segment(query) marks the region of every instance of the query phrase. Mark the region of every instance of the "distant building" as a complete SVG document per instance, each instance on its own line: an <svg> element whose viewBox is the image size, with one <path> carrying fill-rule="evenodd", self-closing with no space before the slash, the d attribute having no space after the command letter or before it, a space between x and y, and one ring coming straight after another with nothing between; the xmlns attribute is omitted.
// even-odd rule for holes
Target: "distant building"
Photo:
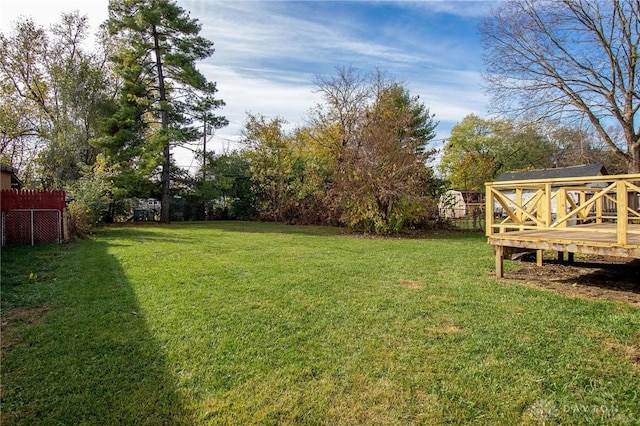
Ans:
<svg viewBox="0 0 640 426"><path fill-rule="evenodd" d="M0 182L0 190L11 189L22 189L23 184L21 180L17 177L16 170L12 167L5 165L1 165L0 174L1 177Z"/></svg>
<svg viewBox="0 0 640 426"><path fill-rule="evenodd" d="M590 165L581 165L558 168L542 169L518 172L507 172L500 175L496 180L497 182L512 181L542 179L564 178L581 177L598 176L609 175L603 164L592 164Z"/></svg>
<svg viewBox="0 0 640 426"><path fill-rule="evenodd" d="M558 168L542 169L518 172L507 172L500 175L495 181L499 182L526 181L540 179L551 179L574 178L600 176L609 175L603 164L590 164ZM538 189L525 189L522 193L523 200L529 200L535 195ZM515 203L516 199L516 195L515 190L500 191L508 198ZM496 201L494 204L494 214L501 215L505 214L503 207ZM585 186L596 188L606 187L606 183L600 183L586 184ZM577 192L569 191L568 194L577 204L579 195ZM556 213L556 201L554 197L551 202L551 211L554 218ZM605 200L605 209L610 208L612 203Z"/></svg>

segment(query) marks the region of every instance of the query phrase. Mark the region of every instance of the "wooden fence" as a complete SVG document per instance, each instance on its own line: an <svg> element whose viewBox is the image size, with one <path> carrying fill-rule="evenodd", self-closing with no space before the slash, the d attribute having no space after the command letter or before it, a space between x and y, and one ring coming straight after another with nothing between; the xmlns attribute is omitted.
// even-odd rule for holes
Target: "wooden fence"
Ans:
<svg viewBox="0 0 640 426"><path fill-rule="evenodd" d="M63 212L65 207L66 195L64 191L53 191L17 190L11 189L0 191L0 208L2 212L13 210L28 209L45 209L56 210Z"/></svg>
<svg viewBox="0 0 640 426"><path fill-rule="evenodd" d="M0 195L0 210L2 215L1 241L3 246L8 245L47 243L63 242L64 238L64 214L66 199L65 191L35 191L1 190Z"/></svg>

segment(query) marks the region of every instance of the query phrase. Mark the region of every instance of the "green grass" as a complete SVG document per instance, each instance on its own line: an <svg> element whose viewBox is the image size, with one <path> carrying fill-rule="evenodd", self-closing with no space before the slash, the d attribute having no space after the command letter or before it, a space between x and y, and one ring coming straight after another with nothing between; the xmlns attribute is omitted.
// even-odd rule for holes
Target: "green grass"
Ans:
<svg viewBox="0 0 640 426"><path fill-rule="evenodd" d="M2 252L2 424L153 424L630 424L638 424L640 417L640 370L627 353L640 344L640 310L620 303L589 301L494 281L492 250L482 235L467 233L440 234L424 239L376 239L343 235L337 229L236 222L107 228L88 240L62 246L10 248Z"/></svg>

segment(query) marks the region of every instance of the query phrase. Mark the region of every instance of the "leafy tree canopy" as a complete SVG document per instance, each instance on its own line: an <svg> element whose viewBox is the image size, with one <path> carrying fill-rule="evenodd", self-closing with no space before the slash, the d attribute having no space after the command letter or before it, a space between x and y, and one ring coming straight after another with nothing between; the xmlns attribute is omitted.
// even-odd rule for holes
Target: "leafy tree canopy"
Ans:
<svg viewBox="0 0 640 426"><path fill-rule="evenodd" d="M81 177L84 166L90 166L95 162L98 151L90 144L91 140L100 136L100 121L110 113L112 91L108 83L113 80L105 61L108 42L90 52L83 47L89 33L87 18L76 13L62 14L60 22L47 30L28 19L18 20L11 35L0 34L0 74L3 82L0 88L3 122L2 141L3 153L19 166L38 174L43 185L48 188L62 188Z"/></svg>
<svg viewBox="0 0 640 426"><path fill-rule="evenodd" d="M484 119L472 114L467 116L452 129L450 138L446 142L439 168L455 189L483 191L485 182L494 180L500 174L507 171L552 167L554 155L558 147L548 140L535 126L518 124L508 120Z"/></svg>

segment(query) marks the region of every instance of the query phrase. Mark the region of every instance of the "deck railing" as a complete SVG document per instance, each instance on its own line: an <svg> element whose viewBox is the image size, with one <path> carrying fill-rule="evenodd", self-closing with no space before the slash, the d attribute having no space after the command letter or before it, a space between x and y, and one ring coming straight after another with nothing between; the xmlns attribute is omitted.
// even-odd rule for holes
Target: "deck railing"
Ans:
<svg viewBox="0 0 640 426"><path fill-rule="evenodd" d="M627 245L628 234L640 234L640 230L630 230L629 224L640 224L640 174L621 175L597 176L590 177L491 182L486 184L486 235L490 237L514 231L560 229L599 233L616 233L618 245ZM574 225L611 223L616 225L609 227L578 227Z"/></svg>

